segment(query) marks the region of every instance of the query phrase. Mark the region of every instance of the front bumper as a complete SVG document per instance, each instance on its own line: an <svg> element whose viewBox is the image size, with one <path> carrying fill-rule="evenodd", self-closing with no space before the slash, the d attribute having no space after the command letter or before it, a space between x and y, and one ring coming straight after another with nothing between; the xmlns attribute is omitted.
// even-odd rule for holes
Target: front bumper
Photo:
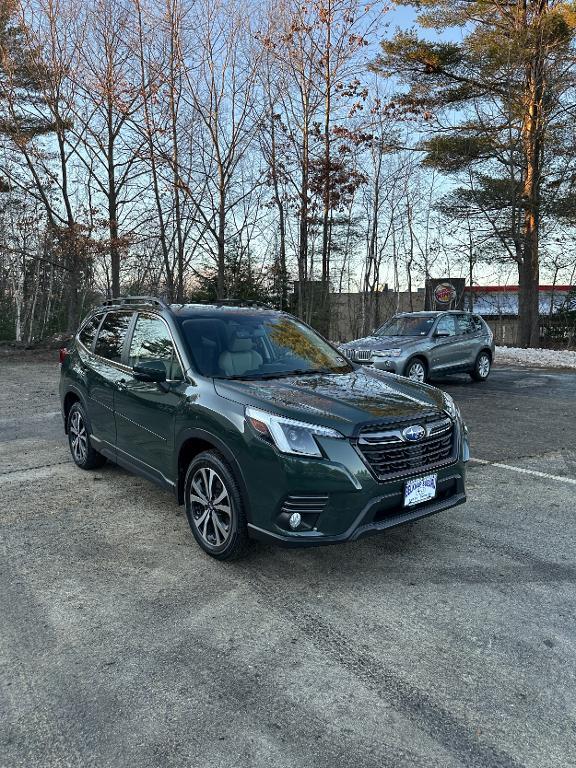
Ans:
<svg viewBox="0 0 576 768"><path fill-rule="evenodd" d="M432 515L465 502L465 466L469 453L466 431L460 423L455 436L455 453L448 462L438 466L424 466L392 479L377 480L355 447L348 440L320 439L326 458L321 460L279 454L267 445L254 446L248 456L260 465L258 492L250 495L249 503L250 509L249 530L251 537L291 547L331 544L354 540ZM286 506L299 498L326 500L311 526L294 531L288 530ZM407 479L424 476L437 473L437 494L433 500L412 507L404 507L404 490ZM270 461L264 473L262 466L265 450Z"/></svg>
<svg viewBox="0 0 576 768"><path fill-rule="evenodd" d="M353 363L400 375L402 375L408 362L414 353L414 350L403 350L399 356L388 356L385 351L374 350L377 354L373 356L368 360L362 360L350 355L344 350L346 355Z"/></svg>
<svg viewBox="0 0 576 768"><path fill-rule="evenodd" d="M463 471L457 471L451 476L438 481L438 495L434 500L413 508L402 508L403 493L393 492L373 499L367 503L351 526L342 534L324 534L319 531L287 534L263 529L253 524L248 525L251 537L289 547L315 546L341 543L376 534L388 529L424 518L464 503L466 499L465 488L465 476Z"/></svg>
<svg viewBox="0 0 576 768"><path fill-rule="evenodd" d="M377 369L396 374L402 375L407 359L403 357L397 358L384 358L378 357L373 359L367 364Z"/></svg>

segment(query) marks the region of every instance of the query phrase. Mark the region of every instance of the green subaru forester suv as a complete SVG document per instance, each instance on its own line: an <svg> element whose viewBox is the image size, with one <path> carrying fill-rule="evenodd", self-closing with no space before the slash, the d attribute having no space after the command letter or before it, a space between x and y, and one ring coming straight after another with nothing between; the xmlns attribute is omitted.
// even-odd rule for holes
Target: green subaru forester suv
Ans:
<svg viewBox="0 0 576 768"><path fill-rule="evenodd" d="M184 507L196 542L211 556L226 560L243 554L251 537L294 546L345 542L433 514L465 502L465 464L469 456L467 432L454 401L438 389L351 362L303 322L283 312L238 303L169 305L149 297L130 297L106 301L86 318L72 344L61 353L61 403L72 456L78 467L92 470L108 459L172 490Z"/></svg>

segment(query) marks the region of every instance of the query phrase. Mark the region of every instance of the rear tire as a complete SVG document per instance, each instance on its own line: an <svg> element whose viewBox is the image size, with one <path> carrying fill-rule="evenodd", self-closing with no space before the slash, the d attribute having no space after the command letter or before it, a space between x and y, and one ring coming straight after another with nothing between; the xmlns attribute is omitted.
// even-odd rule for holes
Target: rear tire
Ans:
<svg viewBox="0 0 576 768"><path fill-rule="evenodd" d="M185 506L187 518L193 535L200 547L209 555L219 560L230 560L237 559L245 555L249 547L249 542L246 515L242 498L238 485L229 466L220 454L215 451L205 451L196 456L189 465L185 480Z"/></svg>
<svg viewBox="0 0 576 768"><path fill-rule="evenodd" d="M485 352L480 352L476 359L474 368L470 375L474 381L481 382L485 381L489 376L491 369L491 357L489 353L484 351Z"/></svg>
<svg viewBox="0 0 576 768"><path fill-rule="evenodd" d="M91 430L90 424L83 407L79 402L75 402L70 409L67 419L67 429L70 451L75 464L82 469L89 470L101 467L106 462L106 458L92 447L90 440Z"/></svg>
<svg viewBox="0 0 576 768"><path fill-rule="evenodd" d="M428 376L428 371L427 366L424 360L420 358L413 358L408 363L404 372L404 376L414 381L421 383L426 383Z"/></svg>

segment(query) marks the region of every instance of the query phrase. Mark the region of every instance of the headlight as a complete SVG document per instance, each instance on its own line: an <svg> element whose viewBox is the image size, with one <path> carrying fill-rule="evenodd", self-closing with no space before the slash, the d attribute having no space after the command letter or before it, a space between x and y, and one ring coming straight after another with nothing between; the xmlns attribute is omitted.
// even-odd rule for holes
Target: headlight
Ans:
<svg viewBox="0 0 576 768"><path fill-rule="evenodd" d="M262 437L276 446L281 452L300 455L321 457L322 454L314 436L343 439L343 435L335 430L321 426L293 420L279 416L251 407L246 407L246 419L257 432Z"/></svg>
<svg viewBox="0 0 576 768"><path fill-rule="evenodd" d="M443 393L444 405L444 410L452 419L456 419L460 416L460 412L456 404L451 396L446 393Z"/></svg>
<svg viewBox="0 0 576 768"><path fill-rule="evenodd" d="M375 351L373 354L374 357L399 357L402 353L402 349L398 348L393 349Z"/></svg>

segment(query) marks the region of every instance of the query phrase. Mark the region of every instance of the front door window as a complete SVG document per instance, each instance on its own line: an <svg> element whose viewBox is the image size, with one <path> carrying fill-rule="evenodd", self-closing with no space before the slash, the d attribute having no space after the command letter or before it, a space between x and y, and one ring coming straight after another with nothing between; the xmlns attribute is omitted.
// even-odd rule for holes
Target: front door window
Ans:
<svg viewBox="0 0 576 768"><path fill-rule="evenodd" d="M450 315L445 315L439 319L436 331L438 333L448 334L450 336L456 336L456 328L454 318L454 316Z"/></svg>
<svg viewBox="0 0 576 768"><path fill-rule="evenodd" d="M129 355L131 367L143 362L148 362L152 361L161 365L166 369L166 380L183 380L182 370L178 361L170 333L164 322L159 318L153 315L139 314L131 341Z"/></svg>

